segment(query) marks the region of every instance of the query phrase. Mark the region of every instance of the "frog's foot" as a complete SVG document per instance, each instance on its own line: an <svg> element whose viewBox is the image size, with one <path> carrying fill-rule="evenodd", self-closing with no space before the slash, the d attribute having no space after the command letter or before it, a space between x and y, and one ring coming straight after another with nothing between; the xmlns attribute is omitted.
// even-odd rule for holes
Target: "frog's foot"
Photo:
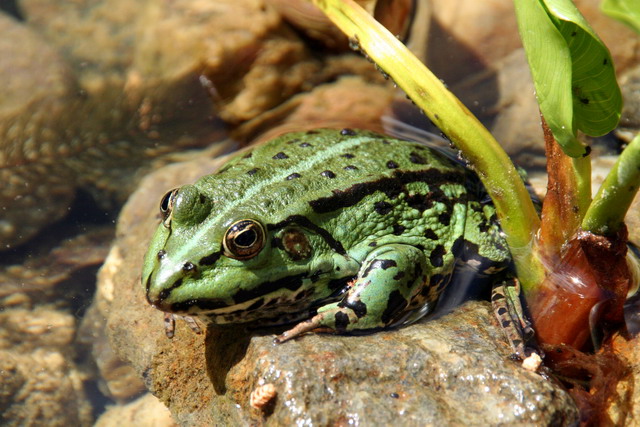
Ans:
<svg viewBox="0 0 640 427"><path fill-rule="evenodd" d="M339 333L345 331L344 324L357 321L357 317L351 309L338 307L337 303L322 307L320 312L310 319L300 323L275 338L275 343L282 343L296 337L311 331L317 331Z"/></svg>
<svg viewBox="0 0 640 427"><path fill-rule="evenodd" d="M182 316L171 313L165 313L164 318L164 324L165 334L169 339L173 338L175 334L175 330L176 318L182 318L195 334L202 334L202 330L195 318L188 316Z"/></svg>
<svg viewBox="0 0 640 427"><path fill-rule="evenodd" d="M540 356L539 351L535 348L534 337L535 333L530 323L526 318L519 298L520 292L520 286L518 280L514 278L507 281L502 282L493 287L491 299L494 313L510 344L516 356L522 360L526 359L533 354ZM527 346L533 343L533 347Z"/></svg>

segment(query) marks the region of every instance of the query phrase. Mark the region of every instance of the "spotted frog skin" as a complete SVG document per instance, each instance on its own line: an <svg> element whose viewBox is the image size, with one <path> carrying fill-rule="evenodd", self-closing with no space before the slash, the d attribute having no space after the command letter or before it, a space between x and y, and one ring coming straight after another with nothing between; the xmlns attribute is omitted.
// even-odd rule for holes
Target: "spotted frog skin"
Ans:
<svg viewBox="0 0 640 427"><path fill-rule="evenodd" d="M296 325L280 337L281 341L317 328L342 333L354 333L413 322L431 311L457 268L464 267L491 274L505 268L511 260L494 212L475 176L463 166L419 143L404 141L368 132L345 129L289 133L236 156L217 172L168 193L161 202L162 221L146 255L142 279L148 301L157 308L167 312L203 318L214 324L251 323L261 326L284 324Z"/></svg>

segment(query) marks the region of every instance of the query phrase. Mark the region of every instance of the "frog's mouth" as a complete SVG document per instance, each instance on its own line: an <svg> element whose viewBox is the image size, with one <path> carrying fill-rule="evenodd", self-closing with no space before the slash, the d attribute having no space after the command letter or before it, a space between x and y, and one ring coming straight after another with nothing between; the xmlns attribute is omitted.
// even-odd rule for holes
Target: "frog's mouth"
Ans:
<svg viewBox="0 0 640 427"><path fill-rule="evenodd" d="M204 312L208 312L226 308L233 304L223 299L217 298L194 298L179 302L172 302L170 297L173 290L179 288L183 283L183 279L179 278L171 286L163 288L158 291L158 288L153 285L153 274L150 274L145 283L147 301L150 305L159 310L170 313L183 314L194 314L193 311Z"/></svg>
<svg viewBox="0 0 640 427"><path fill-rule="evenodd" d="M269 294L227 307L206 312L198 310L197 316L205 316L212 324L251 323L256 327L268 327L287 324L309 317L317 308L330 302L338 301L348 288L348 283L354 278L350 276L338 279L327 280L327 288L331 290L329 294L317 295L315 287L305 287L287 292L282 291Z"/></svg>
<svg viewBox="0 0 640 427"><path fill-rule="evenodd" d="M207 317L215 324L230 323L243 323L281 316L285 316L304 311L308 312L310 306L315 306L330 300L335 300L343 293L352 277L330 278L331 271L323 272L318 271L312 274L304 273L286 277L273 281L263 282L250 289L236 292L232 301L219 298L194 298L176 302L172 302L171 291L182 285L181 280L157 293L147 291L147 300L152 306L163 311L178 314ZM152 279L147 278L147 285L153 290ZM325 293L318 293L317 288L326 289Z"/></svg>

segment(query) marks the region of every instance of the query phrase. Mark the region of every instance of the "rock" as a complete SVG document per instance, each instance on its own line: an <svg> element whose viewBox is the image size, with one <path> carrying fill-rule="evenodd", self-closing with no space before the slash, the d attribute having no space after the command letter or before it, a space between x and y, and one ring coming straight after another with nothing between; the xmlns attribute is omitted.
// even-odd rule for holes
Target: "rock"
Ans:
<svg viewBox="0 0 640 427"><path fill-rule="evenodd" d="M107 330L116 354L130 362L152 392L169 407L176 421L181 424L233 425L255 423L273 425L287 425L303 423L326 425L354 422L385 424L403 421L407 424L494 423L498 418L506 423L530 423L568 425L576 419L576 410L567 394L543 376L526 371L509 359L510 351L486 302L474 302L444 317L397 330L358 337L311 335L280 345L272 344L273 335L251 336L241 329L210 328L206 334L196 334L180 322L173 340L166 339L163 329L163 314L146 304L140 280L141 261L148 240L157 224L156 203L166 190L213 171L218 163L207 158L188 163L171 165L148 176L123 209L118 225L117 240L101 272L96 304L107 320ZM255 388L273 382L277 393L272 406L263 411L250 408L249 398Z"/></svg>
<svg viewBox="0 0 640 427"><path fill-rule="evenodd" d="M0 389L0 423L7 426L39 425L62 426L74 425L87 426L92 424L92 408L88 401L83 388L84 376L75 369L61 353L44 349L38 349L28 355L0 350L0 371L2 378Z"/></svg>
<svg viewBox="0 0 640 427"><path fill-rule="evenodd" d="M57 347L61 348L69 346L73 340L75 332L75 318L71 314L48 307L39 306L33 309L14 308L0 312L0 348L10 348L21 353L32 351L39 347Z"/></svg>
<svg viewBox="0 0 640 427"><path fill-rule="evenodd" d="M13 19L0 14L0 32L12 36L0 38L0 72L4 83L0 88L0 180L3 184L0 194L0 203L3 207L3 214L0 220L0 250L6 249L12 243L25 241L38 231L43 223L53 222L62 217L73 198L74 192L69 186L70 175L66 169L52 160L70 150L62 130L56 124L67 121L67 104L76 106L77 90L72 72L57 52L46 44L39 36ZM36 185L40 178L47 185Z"/></svg>
<svg viewBox="0 0 640 427"><path fill-rule="evenodd" d="M640 421L640 393L637 386L640 380L640 334L628 339L618 335L613 341L613 346L614 352L628 362L630 368L628 375L617 384L616 391L616 395L609 400L608 414L614 425L626 425L630 426L635 425Z"/></svg>
<svg viewBox="0 0 640 427"><path fill-rule="evenodd" d="M333 128L361 128L383 132L382 118L393 101L395 90L389 86L378 81L371 82L360 76L347 76L339 78L335 83L322 85L306 94L296 96L271 112L263 115L254 120L240 126L233 132L233 136L243 139L249 139L253 137L261 141L268 140L282 133L326 127ZM333 62L333 66L339 69L340 63ZM362 66L369 67L369 63Z"/></svg>
<svg viewBox="0 0 640 427"><path fill-rule="evenodd" d="M6 307L27 307L35 303L48 303L60 298L71 299L79 293L87 292L86 289L93 289L95 270L105 260L114 233L110 225L85 225L78 227L67 224L60 225L35 243L25 246L23 251L15 251L5 254L0 265L0 305ZM94 270L87 278L82 276L89 270ZM82 278L90 283L76 283Z"/></svg>
<svg viewBox="0 0 640 427"><path fill-rule="evenodd" d="M93 421L93 404L85 390L91 378L89 372L79 361L83 356L82 349L77 346L77 319L93 294L97 267L104 259L113 234L112 230L96 225L76 231L78 235L71 238L57 230L39 241L37 247L27 243L28 253L13 251L4 256L0 265L0 353L0 425L90 425Z"/></svg>
<svg viewBox="0 0 640 427"><path fill-rule="evenodd" d="M128 404L120 406L111 406L100 416L94 425L96 427L118 427L124 425L128 425L142 427L172 427L177 425L166 407L156 398L148 393Z"/></svg>
<svg viewBox="0 0 640 427"><path fill-rule="evenodd" d="M14 397L26 381L24 377L18 368L18 362L10 353L4 352L0 352L0 414L5 413L8 408L13 404Z"/></svg>
<svg viewBox="0 0 640 427"><path fill-rule="evenodd" d="M87 311L83 318L77 334L78 344L82 344L90 355L86 357L92 361L84 364L98 369L89 369L95 373L95 379L101 392L119 404L124 404L141 395L145 390L143 380L134 369L115 354L111 346L106 333L106 319L100 313L94 303Z"/></svg>

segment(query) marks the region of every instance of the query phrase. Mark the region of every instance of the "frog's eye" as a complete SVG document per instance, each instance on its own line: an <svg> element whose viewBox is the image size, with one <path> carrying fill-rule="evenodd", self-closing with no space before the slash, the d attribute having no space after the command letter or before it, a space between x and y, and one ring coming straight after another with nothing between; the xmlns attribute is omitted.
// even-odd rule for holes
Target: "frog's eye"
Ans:
<svg viewBox="0 0 640 427"><path fill-rule="evenodd" d="M173 206L178 189L173 189L165 194L161 200L160 205L160 212L165 226L169 226L167 221L170 217Z"/></svg>
<svg viewBox="0 0 640 427"><path fill-rule="evenodd" d="M265 240L265 234L263 226L257 221L249 219L244 219L235 222L229 228L225 234L223 241L224 255L235 259L242 260L249 259L257 255L264 246Z"/></svg>

